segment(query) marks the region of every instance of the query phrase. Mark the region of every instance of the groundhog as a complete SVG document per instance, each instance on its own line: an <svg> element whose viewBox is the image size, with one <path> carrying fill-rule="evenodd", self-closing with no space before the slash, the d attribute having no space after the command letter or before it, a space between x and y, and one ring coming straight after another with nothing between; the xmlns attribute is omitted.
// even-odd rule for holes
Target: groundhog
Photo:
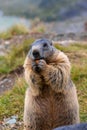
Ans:
<svg viewBox="0 0 87 130"><path fill-rule="evenodd" d="M70 77L70 64L69 60L65 54L59 50L56 49L52 44L52 42L47 39L39 39L34 42L31 46L28 54L25 60L24 64L25 74L25 78L28 84L29 84L29 88L27 89L25 97L24 116L24 129L27 130L51 130L57 127L65 125L74 124L79 123L79 108L76 90L75 86L72 81Z"/></svg>

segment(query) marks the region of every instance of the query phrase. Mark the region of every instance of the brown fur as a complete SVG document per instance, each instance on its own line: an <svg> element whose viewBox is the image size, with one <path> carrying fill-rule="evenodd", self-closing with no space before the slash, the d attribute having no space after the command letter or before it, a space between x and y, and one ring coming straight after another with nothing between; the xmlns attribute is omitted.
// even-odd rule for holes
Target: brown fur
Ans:
<svg viewBox="0 0 87 130"><path fill-rule="evenodd" d="M33 72L31 64L32 64L32 60L27 57L24 64L25 72L25 78L27 82L29 85L29 87L26 92L25 102L24 113L24 124L25 130L52 130L53 128L65 125L74 124L79 123L79 107L77 98L76 89L73 83L70 78L70 63L67 57L63 52L56 50L55 49L55 53L50 57L48 62L46 62L43 60L39 61L42 62L43 62L43 68L41 72L39 73Z"/></svg>

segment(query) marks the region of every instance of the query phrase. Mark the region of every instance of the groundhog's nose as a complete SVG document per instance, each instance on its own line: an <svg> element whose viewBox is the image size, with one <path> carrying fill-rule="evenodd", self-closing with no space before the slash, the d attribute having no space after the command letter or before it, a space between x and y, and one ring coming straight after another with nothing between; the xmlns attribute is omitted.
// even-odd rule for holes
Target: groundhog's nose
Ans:
<svg viewBox="0 0 87 130"><path fill-rule="evenodd" d="M32 53L34 58L36 59L40 59L40 54L38 50L33 50L33 52Z"/></svg>

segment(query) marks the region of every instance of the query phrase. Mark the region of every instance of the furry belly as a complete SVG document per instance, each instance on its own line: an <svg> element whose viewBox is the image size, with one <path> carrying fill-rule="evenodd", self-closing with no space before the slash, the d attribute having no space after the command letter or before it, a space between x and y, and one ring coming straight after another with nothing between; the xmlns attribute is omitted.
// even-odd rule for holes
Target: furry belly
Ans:
<svg viewBox="0 0 87 130"><path fill-rule="evenodd" d="M37 106L36 113L38 113L39 116L41 121L45 123L45 125L49 125L49 127L54 128L60 126L71 124L74 124L75 120L76 122L75 118L76 114L77 114L73 107L72 108L68 106L67 101L66 103L64 94L60 93L54 94L56 93L49 92L47 96L45 94L45 97L36 97L35 100L35 104L36 102L35 106Z"/></svg>

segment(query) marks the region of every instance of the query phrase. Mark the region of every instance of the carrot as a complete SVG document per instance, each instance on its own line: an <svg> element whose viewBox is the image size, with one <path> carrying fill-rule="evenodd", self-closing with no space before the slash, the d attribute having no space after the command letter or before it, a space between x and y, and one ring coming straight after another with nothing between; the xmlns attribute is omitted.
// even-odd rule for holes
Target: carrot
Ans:
<svg viewBox="0 0 87 130"><path fill-rule="evenodd" d="M35 61L38 65L39 61L39 60L35 60Z"/></svg>

